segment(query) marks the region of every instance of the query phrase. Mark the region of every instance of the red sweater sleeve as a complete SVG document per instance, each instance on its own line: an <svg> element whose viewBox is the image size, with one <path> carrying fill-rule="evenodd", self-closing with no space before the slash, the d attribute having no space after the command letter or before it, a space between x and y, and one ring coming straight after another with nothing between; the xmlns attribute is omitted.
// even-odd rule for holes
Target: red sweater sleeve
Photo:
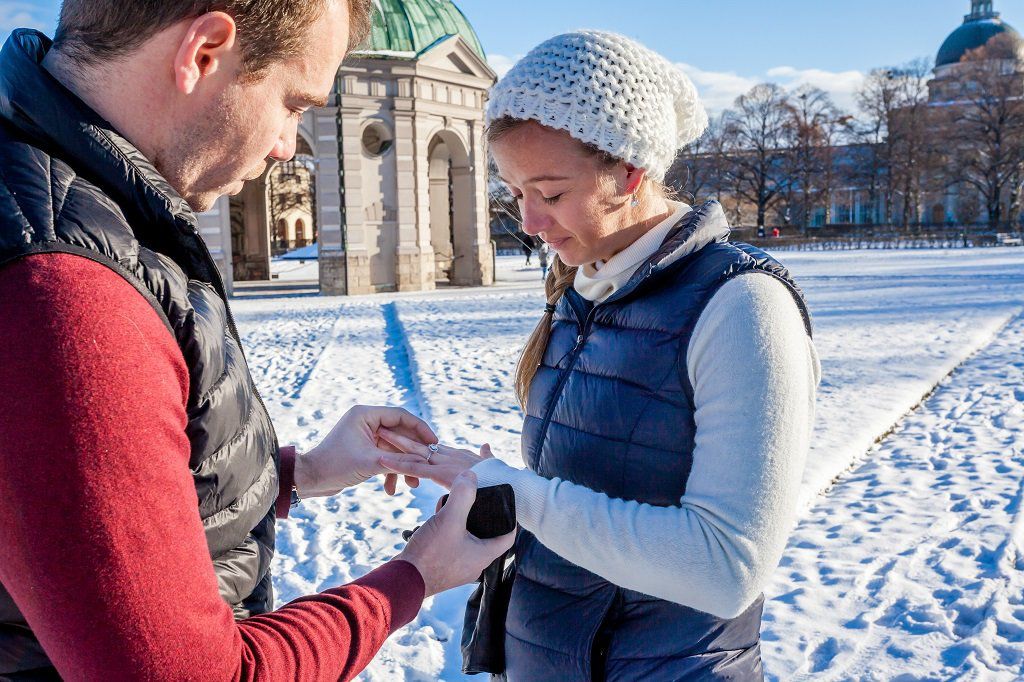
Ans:
<svg viewBox="0 0 1024 682"><path fill-rule="evenodd" d="M0 268L0 514L0 577L63 677L70 680L334 680L351 678L367 665L388 635L415 617L425 590L417 569L406 562L392 561L351 584L295 601L275 612L236 623L219 594L198 511L188 463L190 447L185 434L188 375L182 355L154 309L130 284L103 266L75 255L34 255Z"/></svg>

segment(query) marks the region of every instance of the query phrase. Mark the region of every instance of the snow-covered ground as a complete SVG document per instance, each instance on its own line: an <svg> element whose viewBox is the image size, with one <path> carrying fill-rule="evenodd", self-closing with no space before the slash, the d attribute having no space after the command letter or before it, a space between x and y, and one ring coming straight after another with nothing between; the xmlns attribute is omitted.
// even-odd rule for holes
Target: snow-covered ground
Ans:
<svg viewBox="0 0 1024 682"><path fill-rule="evenodd" d="M1017 569L1023 568L1024 512L1019 512L1024 440L1024 322L1017 317L1024 300L1024 249L782 253L804 289L815 320L815 337L823 365L816 433L802 489L802 518L768 592L763 642L766 667L771 678L880 679L1013 679L1024 674L1024 604ZM430 420L444 442L476 447L487 441L504 460L518 464L520 414L510 387L517 353L540 315L544 304L539 269L523 267L521 257L499 258L500 284L493 288L360 297L238 300L233 304L252 368L284 443L312 446L353 403L400 404ZM375 481L331 499L307 501L280 530L275 582L282 601L357 577L399 550L402 529L416 525L442 491L431 484L389 499ZM414 622L394 636L362 678L369 680L460 680L458 642L466 588L433 598Z"/></svg>

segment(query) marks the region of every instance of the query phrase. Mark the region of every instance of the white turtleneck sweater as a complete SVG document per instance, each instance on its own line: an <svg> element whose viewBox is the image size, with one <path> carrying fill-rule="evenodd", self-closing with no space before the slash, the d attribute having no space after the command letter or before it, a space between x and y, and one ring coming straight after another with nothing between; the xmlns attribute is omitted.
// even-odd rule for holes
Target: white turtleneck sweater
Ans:
<svg viewBox="0 0 1024 682"><path fill-rule="evenodd" d="M596 302L603 301L624 285L643 263L658 250L671 230L692 208L688 205L678 202L669 202L672 213L626 248L607 260L581 266L577 271L573 286L584 298Z"/></svg>
<svg viewBox="0 0 1024 682"><path fill-rule="evenodd" d="M694 390L696 434L691 473L678 507L661 508L612 497L557 478L549 479L491 458L473 467L481 486L509 483L515 490L518 522L557 554L621 586L722 617L735 617L753 602L778 564L793 523L812 426L816 388L820 379L820 363L789 288L771 275L752 273L735 277L719 289L700 316L687 349L687 370ZM573 287L582 295L598 303L622 286L660 246L671 229L690 208L677 203L673 215L606 262L580 267Z"/></svg>

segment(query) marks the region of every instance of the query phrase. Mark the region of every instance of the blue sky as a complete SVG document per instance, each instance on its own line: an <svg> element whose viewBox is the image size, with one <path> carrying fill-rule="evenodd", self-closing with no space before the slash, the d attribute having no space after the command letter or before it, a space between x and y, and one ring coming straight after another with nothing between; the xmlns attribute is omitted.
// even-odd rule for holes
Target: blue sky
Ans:
<svg viewBox="0 0 1024 682"><path fill-rule="evenodd" d="M864 73L873 67L899 64L920 57L933 58L946 35L959 25L971 6L967 0L517 0L455 0L476 29L494 67L501 72L538 42L556 33L577 28L612 29L638 39L680 65L697 84L709 108L720 109L752 85L769 79L790 87L809 82L830 91L841 105L852 106L852 95ZM0 0L0 32L6 34L13 26L30 25L51 33L57 17L59 0ZM1024 0L996 0L995 5L1007 22L1024 31Z"/></svg>

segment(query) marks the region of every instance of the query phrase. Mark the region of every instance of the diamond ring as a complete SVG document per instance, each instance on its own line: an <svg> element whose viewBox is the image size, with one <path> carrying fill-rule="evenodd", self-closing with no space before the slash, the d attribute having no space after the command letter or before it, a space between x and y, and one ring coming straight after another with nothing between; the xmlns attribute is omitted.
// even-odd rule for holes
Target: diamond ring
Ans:
<svg viewBox="0 0 1024 682"><path fill-rule="evenodd" d="M439 450L439 445L436 443L430 444L428 446L429 453L425 461L429 464L431 461L432 456L436 454Z"/></svg>

